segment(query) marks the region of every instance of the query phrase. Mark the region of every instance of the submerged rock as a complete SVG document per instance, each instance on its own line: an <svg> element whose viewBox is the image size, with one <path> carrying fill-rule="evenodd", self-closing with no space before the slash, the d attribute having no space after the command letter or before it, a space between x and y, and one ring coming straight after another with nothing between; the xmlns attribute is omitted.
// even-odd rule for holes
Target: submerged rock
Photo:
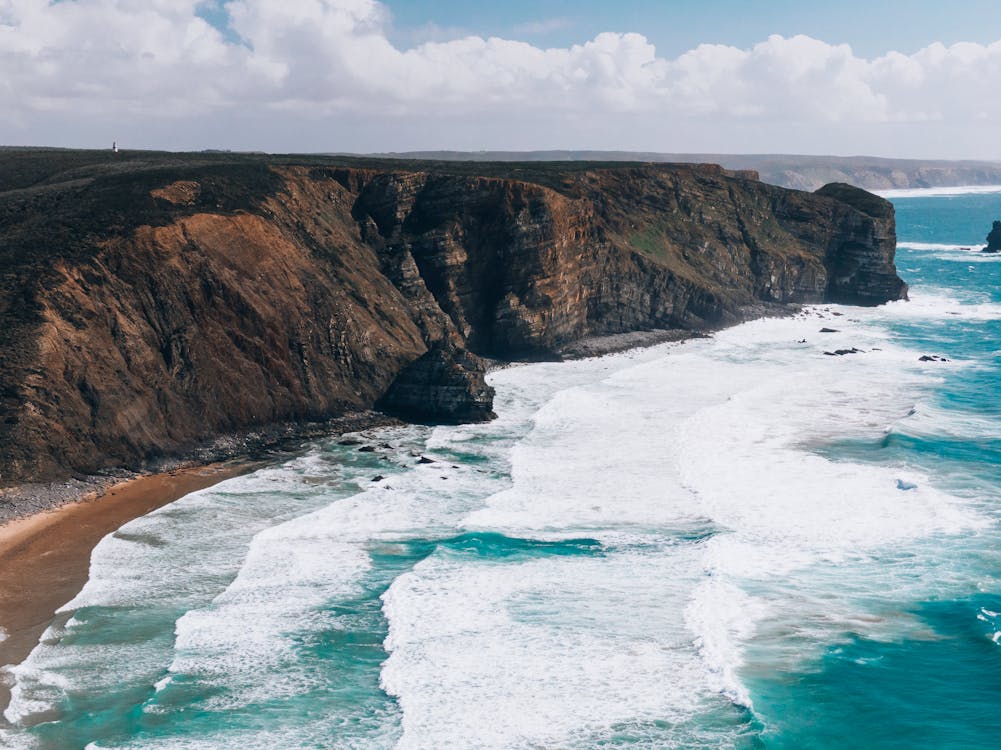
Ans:
<svg viewBox="0 0 1001 750"><path fill-rule="evenodd" d="M823 353L828 356L842 356L852 354L864 353L864 351L854 347L850 349L838 349L832 352L826 351Z"/></svg>

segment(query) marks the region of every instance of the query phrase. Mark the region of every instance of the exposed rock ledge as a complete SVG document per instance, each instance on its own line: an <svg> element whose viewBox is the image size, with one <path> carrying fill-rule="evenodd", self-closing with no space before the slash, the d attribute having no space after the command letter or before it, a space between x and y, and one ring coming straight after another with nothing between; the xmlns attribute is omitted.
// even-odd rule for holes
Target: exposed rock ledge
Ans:
<svg viewBox="0 0 1001 750"><path fill-rule="evenodd" d="M321 421L376 405L419 420L459 421L490 418L492 393L483 380L482 355L498 359L549 358L586 341L639 331L698 331L731 324L782 305L828 301L877 304L907 295L894 267L895 229L891 204L848 185L830 185L814 194L785 190L709 165L424 165L242 156L150 155L62 171L73 152L20 156L30 162L0 180L0 474L0 485L46 481L118 467L139 468L228 434L278 423Z"/></svg>

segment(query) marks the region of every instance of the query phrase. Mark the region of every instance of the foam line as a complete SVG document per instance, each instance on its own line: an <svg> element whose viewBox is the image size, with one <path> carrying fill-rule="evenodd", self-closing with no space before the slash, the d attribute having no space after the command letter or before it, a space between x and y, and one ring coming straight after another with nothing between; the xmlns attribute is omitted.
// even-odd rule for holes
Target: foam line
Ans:
<svg viewBox="0 0 1001 750"><path fill-rule="evenodd" d="M913 198L925 198L948 197L968 195L988 195L1001 193L1001 185L977 185L972 186L935 187L925 188L909 188L878 190L873 190L874 193L888 199Z"/></svg>

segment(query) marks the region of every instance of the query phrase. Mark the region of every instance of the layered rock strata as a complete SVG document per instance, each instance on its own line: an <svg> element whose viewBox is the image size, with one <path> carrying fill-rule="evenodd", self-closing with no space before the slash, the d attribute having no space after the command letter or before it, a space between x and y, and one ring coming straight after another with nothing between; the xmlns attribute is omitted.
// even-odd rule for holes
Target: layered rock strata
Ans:
<svg viewBox="0 0 1001 750"><path fill-rule="evenodd" d="M332 160L150 160L72 170L0 192L0 351L0 485L56 478L118 466L137 467L158 456L180 454L221 434L289 420L318 420L375 406L425 422L490 419L492 396L479 355L503 359L547 357L584 337L650 329L705 329L738 322L755 303L842 302L876 304L906 296L906 285L896 276L893 209L886 201L847 185L828 186L814 194L785 190L709 165L543 166L483 169L485 177L440 165L394 170L391 164L349 165Z"/></svg>

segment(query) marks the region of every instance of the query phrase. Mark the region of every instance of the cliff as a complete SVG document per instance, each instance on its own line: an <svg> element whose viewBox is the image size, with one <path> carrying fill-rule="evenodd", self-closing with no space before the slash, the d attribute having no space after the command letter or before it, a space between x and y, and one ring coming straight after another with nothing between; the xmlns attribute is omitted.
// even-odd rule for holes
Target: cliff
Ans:
<svg viewBox="0 0 1001 750"><path fill-rule="evenodd" d="M0 179L0 351L0 484L14 484L143 463L158 456L178 455L219 434L285 421L319 420L375 406L416 420L461 421L491 418L492 391L485 385L482 355L503 359L552 356L560 347L587 336L656 328L703 329L738 322L751 304L835 301L874 305L907 294L895 271L894 213L889 203L844 184L813 194L784 190L711 165L444 165L315 158L54 152L27 154Z"/></svg>

